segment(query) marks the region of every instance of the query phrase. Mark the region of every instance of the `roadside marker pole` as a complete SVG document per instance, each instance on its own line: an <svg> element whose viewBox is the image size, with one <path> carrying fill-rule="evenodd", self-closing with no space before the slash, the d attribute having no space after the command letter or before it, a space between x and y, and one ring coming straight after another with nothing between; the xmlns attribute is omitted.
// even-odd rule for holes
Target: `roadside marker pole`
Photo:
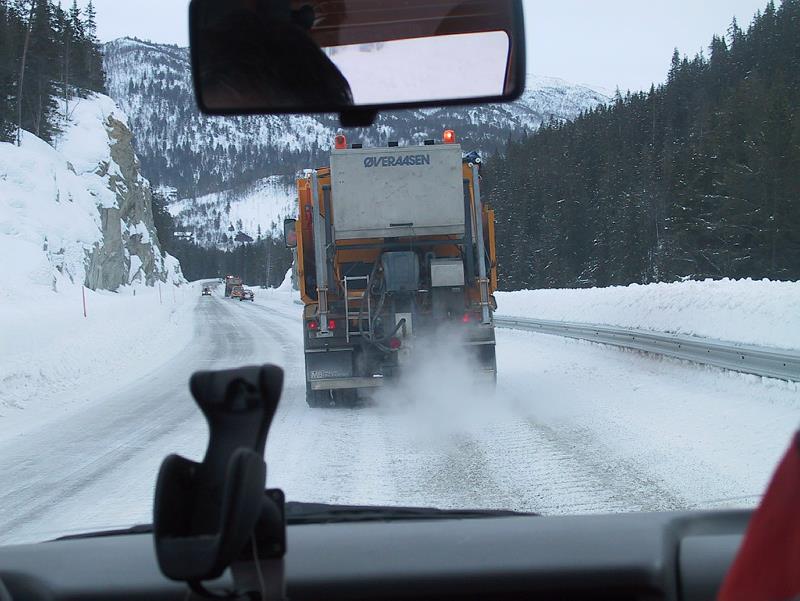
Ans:
<svg viewBox="0 0 800 601"><path fill-rule="evenodd" d="M87 318L87 308L86 303L85 286L82 286L82 292L83 310L84 318Z"/></svg>
<svg viewBox="0 0 800 601"><path fill-rule="evenodd" d="M160 282L158 285L159 296L159 300L160 304L163 304L161 286Z"/></svg>

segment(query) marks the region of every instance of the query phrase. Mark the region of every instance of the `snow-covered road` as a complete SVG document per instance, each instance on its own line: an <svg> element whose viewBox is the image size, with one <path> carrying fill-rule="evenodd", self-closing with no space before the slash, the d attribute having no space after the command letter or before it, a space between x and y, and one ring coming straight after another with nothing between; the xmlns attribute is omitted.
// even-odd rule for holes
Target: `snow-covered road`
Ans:
<svg viewBox="0 0 800 601"><path fill-rule="evenodd" d="M283 488L291 500L344 503L516 509L549 513L607 512L752 505L761 493L773 467L800 422L800 392L796 386L559 338L512 331L498 331L499 384L496 396L487 399L463 384L458 366L421 375L420 382L435 383L435 394L420 386L380 398L375 406L353 409L311 410L305 405L299 308L276 293L254 303L240 303L214 296L194 305L196 328L193 342L171 361L114 394L16 437L6 437L0 446L0 543L39 540L67 533L149 522L155 476L162 457L174 451L199 460L205 446L207 430L185 386L193 370L275 362L287 371L284 397L268 441L269 485Z"/></svg>

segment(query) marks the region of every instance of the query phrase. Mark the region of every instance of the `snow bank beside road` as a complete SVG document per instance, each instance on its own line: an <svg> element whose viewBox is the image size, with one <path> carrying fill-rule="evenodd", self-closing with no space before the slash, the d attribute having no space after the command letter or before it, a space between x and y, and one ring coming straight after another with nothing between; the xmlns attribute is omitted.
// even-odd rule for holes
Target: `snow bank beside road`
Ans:
<svg viewBox="0 0 800 601"><path fill-rule="evenodd" d="M46 286L33 286L14 297L0 297L0 330L2 337L0 348L0 443L52 420L62 419L67 413L84 408L91 402L102 402L103 395L145 375L183 350L191 339L194 326L193 309L200 292L196 285L125 288L116 293L86 290L87 318L83 316L81 286L69 285L56 293Z"/></svg>
<svg viewBox="0 0 800 601"><path fill-rule="evenodd" d="M722 279L606 288L541 290L497 293L498 316L517 316L558 321L599 324L711 338L740 343L800 350L800 282L784 282Z"/></svg>

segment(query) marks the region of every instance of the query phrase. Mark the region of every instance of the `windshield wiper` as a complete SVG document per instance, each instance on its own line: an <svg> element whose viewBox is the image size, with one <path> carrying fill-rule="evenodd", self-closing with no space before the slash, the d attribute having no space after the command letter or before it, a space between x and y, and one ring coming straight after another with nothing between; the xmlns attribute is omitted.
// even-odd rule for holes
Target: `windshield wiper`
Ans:
<svg viewBox="0 0 800 601"><path fill-rule="evenodd" d="M380 506L354 506L313 503L290 502L285 505L288 525L351 522L417 520L456 519L474 519L490 517L535 516L535 513L525 513L506 510L475 510Z"/></svg>
<svg viewBox="0 0 800 601"><path fill-rule="evenodd" d="M62 536L52 540L57 541L74 540L104 537L139 534L149 534L153 532L153 528L152 524L140 524L126 528L74 534Z"/></svg>
<svg viewBox="0 0 800 601"><path fill-rule="evenodd" d="M381 506L355 506L297 502L287 502L285 506L287 525L380 521L463 519L475 519L491 517L535 516L539 514L501 510L476 510ZM152 534L153 528L152 524L141 524L126 528L66 535L53 539L57 541L74 540L115 536L143 534Z"/></svg>

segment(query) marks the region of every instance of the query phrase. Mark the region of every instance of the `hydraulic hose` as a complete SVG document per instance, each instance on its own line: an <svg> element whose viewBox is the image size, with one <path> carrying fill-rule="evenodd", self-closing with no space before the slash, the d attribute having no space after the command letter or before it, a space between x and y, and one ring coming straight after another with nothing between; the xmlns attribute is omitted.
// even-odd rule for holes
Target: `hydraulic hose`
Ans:
<svg viewBox="0 0 800 601"><path fill-rule="evenodd" d="M397 324L393 331L389 334L388 338L390 338L390 339L395 336L398 332L406 323L406 318L402 318ZM384 337L383 339L384 341L387 337Z"/></svg>
<svg viewBox="0 0 800 601"><path fill-rule="evenodd" d="M379 316L385 304L387 293L385 286L385 281L381 278L377 288L375 284L380 263L380 258L375 263L370 278L370 286L365 290L359 309L359 333L363 341L364 341L383 352L389 353L395 351L382 343L389 338L393 337L405 323L404 319L400 321L390 335L379 338L374 338L373 334L375 327L375 322ZM370 317L370 332L366 334L363 330L363 314L364 302L368 296L374 294L380 294L374 313L374 317Z"/></svg>
<svg viewBox="0 0 800 601"><path fill-rule="evenodd" d="M368 284L364 291L360 304L358 317L359 325L359 334L362 338L368 338L364 335L363 328L363 314L364 302L371 293L371 289L380 263L380 257L374 264L370 275ZM372 322L370 322L370 330L372 330Z"/></svg>

